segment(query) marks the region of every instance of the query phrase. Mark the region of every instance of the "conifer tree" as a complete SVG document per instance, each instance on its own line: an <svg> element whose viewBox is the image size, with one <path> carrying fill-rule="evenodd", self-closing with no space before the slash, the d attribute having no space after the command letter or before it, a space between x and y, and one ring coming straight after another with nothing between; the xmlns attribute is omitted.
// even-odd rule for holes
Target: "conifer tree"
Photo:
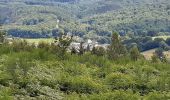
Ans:
<svg viewBox="0 0 170 100"><path fill-rule="evenodd" d="M116 60L117 58L121 58L120 57L125 55L126 53L126 49L121 42L120 38L119 37L118 33L115 33L115 31L112 35L111 41L111 45L109 46L107 52L109 60L110 59L112 59Z"/></svg>
<svg viewBox="0 0 170 100"><path fill-rule="evenodd" d="M140 57L141 56L138 48L136 47L138 46L134 46L130 51L130 56L132 60L137 61Z"/></svg>

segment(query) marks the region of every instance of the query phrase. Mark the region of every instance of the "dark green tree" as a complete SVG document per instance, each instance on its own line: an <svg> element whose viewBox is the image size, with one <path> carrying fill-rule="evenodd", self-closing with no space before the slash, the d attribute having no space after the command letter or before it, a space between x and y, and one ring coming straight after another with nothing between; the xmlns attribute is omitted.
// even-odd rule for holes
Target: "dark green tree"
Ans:
<svg viewBox="0 0 170 100"><path fill-rule="evenodd" d="M79 51L79 55L83 55L84 53L83 42L80 43Z"/></svg>
<svg viewBox="0 0 170 100"><path fill-rule="evenodd" d="M88 43L86 51L89 52L90 50L90 45Z"/></svg>
<svg viewBox="0 0 170 100"><path fill-rule="evenodd" d="M152 63L156 63L160 62L160 60L158 56L154 53L152 57L151 58Z"/></svg>
<svg viewBox="0 0 170 100"><path fill-rule="evenodd" d="M163 41L162 40L159 44L159 47L166 51L170 50L170 46L166 45L168 44Z"/></svg>
<svg viewBox="0 0 170 100"><path fill-rule="evenodd" d="M96 53L96 49L95 45L92 49L91 54L95 54Z"/></svg>
<svg viewBox="0 0 170 100"><path fill-rule="evenodd" d="M130 56L132 60L137 61L141 56L141 55L137 46L134 46L130 51Z"/></svg>
<svg viewBox="0 0 170 100"><path fill-rule="evenodd" d="M0 31L0 43L4 43L5 39L5 37L6 33L2 31Z"/></svg>
<svg viewBox="0 0 170 100"><path fill-rule="evenodd" d="M120 39L118 33L115 33L115 31L112 35L111 41L111 45L109 46L107 52L109 60L110 59L114 59L115 60L125 55L126 53L126 49L124 45L122 44Z"/></svg>
<svg viewBox="0 0 170 100"><path fill-rule="evenodd" d="M166 42L170 47L170 38L168 38L167 37Z"/></svg>
<svg viewBox="0 0 170 100"><path fill-rule="evenodd" d="M71 55L74 54L78 53L77 52L77 51L75 47L72 47L71 51Z"/></svg>
<svg viewBox="0 0 170 100"><path fill-rule="evenodd" d="M161 48L159 48L155 50L155 54L161 61L162 62L167 62L167 59L163 52L164 50Z"/></svg>
<svg viewBox="0 0 170 100"><path fill-rule="evenodd" d="M93 47L92 52L91 53L98 56L104 56L106 54L106 50L102 47Z"/></svg>

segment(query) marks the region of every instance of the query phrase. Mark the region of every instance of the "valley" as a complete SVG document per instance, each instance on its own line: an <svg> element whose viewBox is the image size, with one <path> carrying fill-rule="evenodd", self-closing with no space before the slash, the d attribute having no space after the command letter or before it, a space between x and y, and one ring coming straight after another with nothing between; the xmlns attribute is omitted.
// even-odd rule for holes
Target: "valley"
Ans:
<svg viewBox="0 0 170 100"><path fill-rule="evenodd" d="M0 0L0 100L169 100L170 98L170 13L170 0Z"/></svg>

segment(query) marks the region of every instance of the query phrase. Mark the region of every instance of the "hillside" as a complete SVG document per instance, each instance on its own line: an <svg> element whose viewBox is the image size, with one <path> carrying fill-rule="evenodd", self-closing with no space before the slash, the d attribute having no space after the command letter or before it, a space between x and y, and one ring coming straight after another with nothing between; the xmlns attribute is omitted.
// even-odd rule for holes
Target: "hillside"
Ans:
<svg viewBox="0 0 170 100"><path fill-rule="evenodd" d="M170 15L170 0L0 0L0 100L170 100Z"/></svg>
<svg viewBox="0 0 170 100"><path fill-rule="evenodd" d="M129 53L124 51L121 43L118 38L118 33L113 40L110 48L106 51L103 49L97 49L90 51L85 51L82 53L70 52L72 53L66 52L66 46L69 41L68 37L66 41L66 39L60 38L58 45L39 42L36 47L35 44L30 44L23 40L14 40L11 44L5 43L1 43L0 48L0 100L168 100L170 97L170 77L169 73L170 71L169 62L153 62L143 59L138 50L139 49L134 49ZM117 50L113 49L118 46Z"/></svg>
<svg viewBox="0 0 170 100"><path fill-rule="evenodd" d="M59 27L67 32L71 32L76 35L81 36L88 37L87 33L88 34L98 34L93 36L95 38L99 38L104 36L105 39L109 38L111 31L117 31L121 34L134 33L135 35L139 35L144 34L152 36L159 32L170 32L169 28L170 22L169 15L169 8L170 2L167 0L134 0L136 1L128 0L85 0L87 1L81 0L47 0L43 1L35 0L0 0L0 23L3 24L3 29L7 30L9 34L18 37L24 37L28 38L49 37L58 35L58 31L56 28L57 20L60 20Z"/></svg>

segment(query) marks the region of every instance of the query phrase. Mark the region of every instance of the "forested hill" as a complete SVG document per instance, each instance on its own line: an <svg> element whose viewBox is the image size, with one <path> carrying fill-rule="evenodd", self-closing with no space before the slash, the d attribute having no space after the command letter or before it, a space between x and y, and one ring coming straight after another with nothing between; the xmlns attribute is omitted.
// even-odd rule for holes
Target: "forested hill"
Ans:
<svg viewBox="0 0 170 100"><path fill-rule="evenodd" d="M56 29L57 20L60 20L59 27L66 32L71 32L76 35L84 37L99 38L103 38L107 40L110 37L111 31L118 31L122 36L129 33L133 33L135 35L150 35L152 36L157 35L161 32L169 34L170 30L170 0L0 0L0 23L3 24L3 28L11 35L18 37L35 38L56 36L60 30Z"/></svg>

